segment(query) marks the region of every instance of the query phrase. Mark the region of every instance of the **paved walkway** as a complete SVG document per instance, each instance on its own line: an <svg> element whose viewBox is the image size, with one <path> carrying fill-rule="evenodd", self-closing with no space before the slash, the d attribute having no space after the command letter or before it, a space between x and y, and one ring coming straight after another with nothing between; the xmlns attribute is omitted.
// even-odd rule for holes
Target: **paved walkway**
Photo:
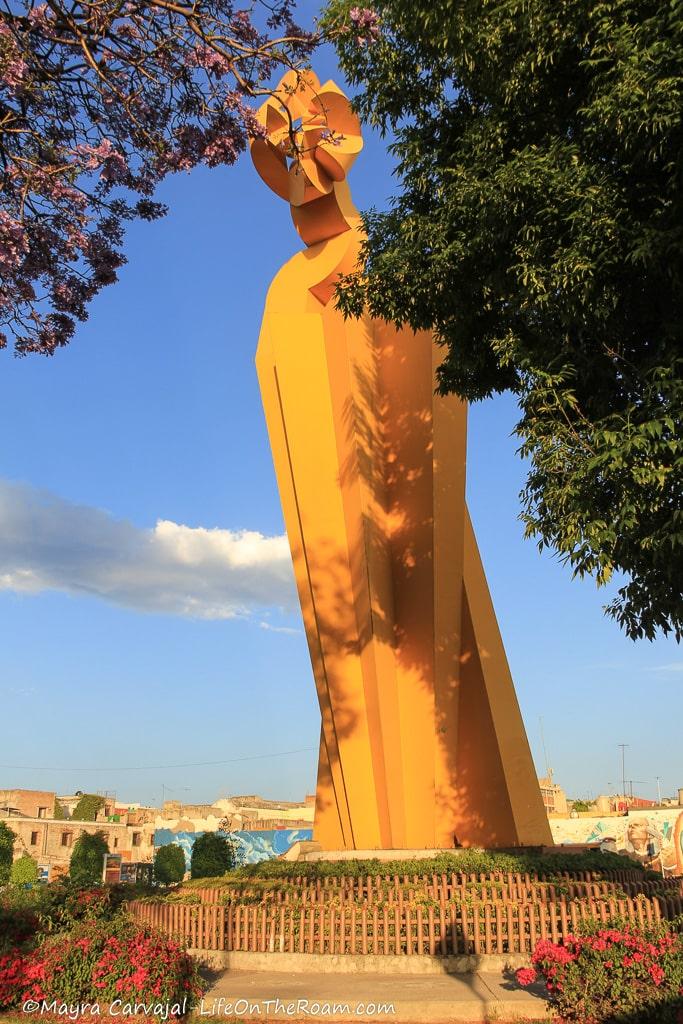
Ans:
<svg viewBox="0 0 683 1024"><path fill-rule="evenodd" d="M443 1024L522 1021L547 1020L547 1003L539 989L522 989L499 973L483 972L472 974L425 976L415 975L286 974L273 972L228 970L211 976L210 987L196 1013L197 1017L210 1018L301 1022L321 1020L354 1021L382 1021L411 1024Z"/></svg>

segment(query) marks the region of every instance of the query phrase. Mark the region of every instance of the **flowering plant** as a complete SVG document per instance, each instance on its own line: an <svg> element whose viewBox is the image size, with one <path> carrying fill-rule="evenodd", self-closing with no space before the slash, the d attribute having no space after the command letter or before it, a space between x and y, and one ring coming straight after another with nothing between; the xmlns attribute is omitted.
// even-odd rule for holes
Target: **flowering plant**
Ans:
<svg viewBox="0 0 683 1024"><path fill-rule="evenodd" d="M269 93L269 77L280 67L298 70L305 66L318 37L294 24L292 0L256 0L242 8L232 0L195 0L189 3L160 0L72 0L21 0L3 5L0 21L0 146L0 349L11 341L17 353L50 353L70 340L77 322L87 319L89 303L102 288L114 282L125 259L122 248L125 225L133 219L154 220L166 210L153 196L165 176L203 164L209 167L233 164L251 136L260 132L248 100Z"/></svg>
<svg viewBox="0 0 683 1024"><path fill-rule="evenodd" d="M180 945L157 933L124 920L118 920L105 925L101 921L84 923L69 933L49 938L28 954L17 950L0 958L0 1009L14 1007L27 1000L55 999L69 1003L95 1002L106 1004L118 999L147 1003L157 1002L183 1005L190 1010L201 992L197 967Z"/></svg>
<svg viewBox="0 0 683 1024"><path fill-rule="evenodd" d="M358 45L370 44L376 41L380 36L379 18L378 14L373 10L369 8L362 8L355 6L349 11L349 16L353 32L355 33L355 38Z"/></svg>
<svg viewBox="0 0 683 1024"><path fill-rule="evenodd" d="M654 926L641 932L629 924L601 926L593 922L582 927L581 934L567 936L562 944L542 939L536 946L532 956L533 968L520 968L516 973L517 981L524 986L534 983L539 973L544 979L553 1006L561 1020L567 1024L599 1024L617 1019L636 1021L640 1024L678 1024L683 1021L683 937L664 925Z"/></svg>
<svg viewBox="0 0 683 1024"><path fill-rule="evenodd" d="M7 953L0 954L0 1011L8 1009L18 1004L20 999L20 994L23 990L25 982L26 957L18 948Z"/></svg>

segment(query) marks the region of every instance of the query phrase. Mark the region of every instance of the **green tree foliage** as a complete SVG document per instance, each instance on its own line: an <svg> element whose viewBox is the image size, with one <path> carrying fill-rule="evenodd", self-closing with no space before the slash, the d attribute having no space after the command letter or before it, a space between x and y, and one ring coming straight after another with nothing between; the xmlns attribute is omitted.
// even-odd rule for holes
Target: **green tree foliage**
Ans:
<svg viewBox="0 0 683 1024"><path fill-rule="evenodd" d="M38 879L38 867L36 862L29 854L25 853L12 863L10 874L10 882L16 885L35 884Z"/></svg>
<svg viewBox="0 0 683 1024"><path fill-rule="evenodd" d="M595 805L591 800L591 802L581 799L572 802L571 808L575 811L580 812L587 812L594 809Z"/></svg>
<svg viewBox="0 0 683 1024"><path fill-rule="evenodd" d="M105 802L103 797L93 794L84 794L79 800L74 809L72 816L72 820L85 821L95 821L97 814L104 805Z"/></svg>
<svg viewBox="0 0 683 1024"><path fill-rule="evenodd" d="M76 885L85 886L98 884L102 880L105 854L109 852L105 836L99 831L91 834L83 832L74 845L69 868L69 876Z"/></svg>
<svg viewBox="0 0 683 1024"><path fill-rule="evenodd" d="M367 240L361 272L348 278L338 298L343 311L356 315L367 305L373 315L418 329L432 329L445 350L437 384L473 401L510 389L518 396L521 415L516 431L530 470L521 497L526 534L552 550L578 574L620 585L606 609L632 638L683 633L683 275L683 2L648 0L509 0L505 3L452 0L377 0L373 12L360 11L346 0L330 0L323 25L334 37L344 72L361 91L356 101L362 117L393 135L400 187L389 212L366 214ZM379 35L363 30L378 15Z"/></svg>
<svg viewBox="0 0 683 1024"><path fill-rule="evenodd" d="M53 818L57 820L62 820L66 819L66 814L64 809L60 802L56 799L55 799L53 811Z"/></svg>
<svg viewBox="0 0 683 1024"><path fill-rule="evenodd" d="M186 870L185 855L181 847L176 844L169 844L158 849L154 859L154 879L165 884L172 884L182 881Z"/></svg>
<svg viewBox="0 0 683 1024"><path fill-rule="evenodd" d="M216 833L207 832L197 838L193 846L191 861L191 878L216 877L222 875L235 866L235 854L233 844L226 838Z"/></svg>
<svg viewBox="0 0 683 1024"><path fill-rule="evenodd" d="M0 885L4 884L8 881L13 860L13 848L16 835L3 821L0 821Z"/></svg>

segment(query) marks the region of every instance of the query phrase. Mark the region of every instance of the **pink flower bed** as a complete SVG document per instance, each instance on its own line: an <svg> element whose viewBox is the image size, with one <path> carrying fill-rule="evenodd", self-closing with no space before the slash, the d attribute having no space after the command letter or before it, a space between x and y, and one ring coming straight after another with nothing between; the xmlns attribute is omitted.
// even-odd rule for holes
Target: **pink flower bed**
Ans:
<svg viewBox="0 0 683 1024"><path fill-rule="evenodd" d="M567 937L562 944L544 940L537 944L532 957L533 967L520 968L516 973L518 983L525 987L540 979L544 980L554 1008L561 1020L573 1024L594 1024L621 1019L646 1024L683 1024L683 937L662 925L642 932L629 925L620 927L589 928L581 935Z"/></svg>
<svg viewBox="0 0 683 1024"><path fill-rule="evenodd" d="M47 940L30 951L15 950L0 958L0 1009L19 1007L28 1000L38 1001L59 999L68 1003L97 1002L103 1007L119 1000L148 1004L167 1004L176 1016L192 1009L201 992L196 965L180 945L148 929L126 926L107 927L100 922L91 922L69 934Z"/></svg>

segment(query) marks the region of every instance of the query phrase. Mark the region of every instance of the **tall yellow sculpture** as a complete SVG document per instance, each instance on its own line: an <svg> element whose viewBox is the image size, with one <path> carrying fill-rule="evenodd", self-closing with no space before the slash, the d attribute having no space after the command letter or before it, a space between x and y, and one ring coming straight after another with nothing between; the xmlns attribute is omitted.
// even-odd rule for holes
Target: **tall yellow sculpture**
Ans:
<svg viewBox="0 0 683 1024"><path fill-rule="evenodd" d="M441 356L429 333L413 334L367 318L345 321L332 300L338 276L355 268L363 231L346 182L347 173L362 147L360 125L345 96L332 81L321 86L314 74L288 74L258 114L265 135L251 144L254 166L270 188L290 204L295 226L305 245L277 274L268 292L256 363L322 717L314 835L324 849L449 848L458 845L508 846L552 843L528 744L465 501L466 405L456 398L434 395L434 370Z"/></svg>

